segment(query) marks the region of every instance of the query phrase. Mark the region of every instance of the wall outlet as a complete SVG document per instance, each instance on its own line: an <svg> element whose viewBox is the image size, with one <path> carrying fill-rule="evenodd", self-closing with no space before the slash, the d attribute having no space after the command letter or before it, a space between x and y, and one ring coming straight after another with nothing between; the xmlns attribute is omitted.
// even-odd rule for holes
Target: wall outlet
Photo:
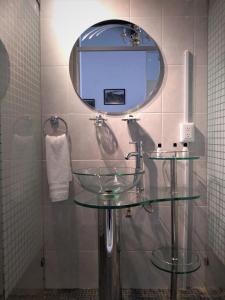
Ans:
<svg viewBox="0 0 225 300"><path fill-rule="evenodd" d="M195 138L195 128L194 123L181 123L180 126L180 142L194 142Z"/></svg>

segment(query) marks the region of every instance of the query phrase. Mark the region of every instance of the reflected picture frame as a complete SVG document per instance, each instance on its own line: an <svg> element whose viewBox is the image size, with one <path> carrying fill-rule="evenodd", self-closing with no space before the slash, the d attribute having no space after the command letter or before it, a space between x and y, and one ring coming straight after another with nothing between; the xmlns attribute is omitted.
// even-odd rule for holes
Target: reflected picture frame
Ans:
<svg viewBox="0 0 225 300"><path fill-rule="evenodd" d="M104 105L125 105L125 89L104 89Z"/></svg>
<svg viewBox="0 0 225 300"><path fill-rule="evenodd" d="M95 108L95 99L90 99L84 98L81 100L85 101L83 102L90 106L94 108Z"/></svg>

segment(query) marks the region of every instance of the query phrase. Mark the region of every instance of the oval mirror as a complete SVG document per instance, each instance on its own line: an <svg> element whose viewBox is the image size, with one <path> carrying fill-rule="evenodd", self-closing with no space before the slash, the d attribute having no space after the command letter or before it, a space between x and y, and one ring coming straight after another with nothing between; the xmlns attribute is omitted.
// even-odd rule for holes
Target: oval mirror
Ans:
<svg viewBox="0 0 225 300"><path fill-rule="evenodd" d="M96 111L114 115L128 113L139 108L152 99L160 87L162 82L164 71L164 64L160 50L155 41L140 27L132 23L119 20L110 20L95 24L89 28L77 39L71 52L69 65L70 67L70 75L74 88L76 92L83 102Z"/></svg>

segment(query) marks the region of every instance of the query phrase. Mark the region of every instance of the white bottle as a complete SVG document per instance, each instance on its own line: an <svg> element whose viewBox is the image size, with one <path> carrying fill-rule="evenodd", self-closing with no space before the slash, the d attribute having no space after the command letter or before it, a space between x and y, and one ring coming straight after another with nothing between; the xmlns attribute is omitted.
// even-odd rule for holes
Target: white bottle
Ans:
<svg viewBox="0 0 225 300"><path fill-rule="evenodd" d="M162 157L162 152L163 152L162 148L162 144L160 143L157 144L156 155L158 157Z"/></svg>
<svg viewBox="0 0 225 300"><path fill-rule="evenodd" d="M174 157L177 157L177 143L173 143L173 147L174 155L173 153Z"/></svg>
<svg viewBox="0 0 225 300"><path fill-rule="evenodd" d="M188 144L187 143L183 143L182 154L183 157L187 157L189 154Z"/></svg>

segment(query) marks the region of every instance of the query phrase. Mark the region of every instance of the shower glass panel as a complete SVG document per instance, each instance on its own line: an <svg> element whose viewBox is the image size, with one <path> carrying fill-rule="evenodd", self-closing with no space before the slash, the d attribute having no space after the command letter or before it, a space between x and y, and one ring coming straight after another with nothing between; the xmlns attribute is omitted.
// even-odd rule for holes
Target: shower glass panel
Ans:
<svg viewBox="0 0 225 300"><path fill-rule="evenodd" d="M208 169L207 174L208 180L207 184L208 188L208 256L206 262L207 266L206 271L206 286L210 296L215 297L215 290L218 299L225 299L225 211L225 194L224 173L225 163L224 156L225 112L224 108L225 98L225 12L225 1L221 0L210 0L209 5L208 32Z"/></svg>
<svg viewBox="0 0 225 300"><path fill-rule="evenodd" d="M0 105L1 151L0 155L1 185L1 207L0 216L1 220L0 249L0 290L4 300L17 293L30 293L43 288L43 269L40 264L43 254L41 191L41 114L40 91L40 50L39 27L39 7L36 0L24 0L16 1L10 0L8 1L0 1L0 41Z"/></svg>

